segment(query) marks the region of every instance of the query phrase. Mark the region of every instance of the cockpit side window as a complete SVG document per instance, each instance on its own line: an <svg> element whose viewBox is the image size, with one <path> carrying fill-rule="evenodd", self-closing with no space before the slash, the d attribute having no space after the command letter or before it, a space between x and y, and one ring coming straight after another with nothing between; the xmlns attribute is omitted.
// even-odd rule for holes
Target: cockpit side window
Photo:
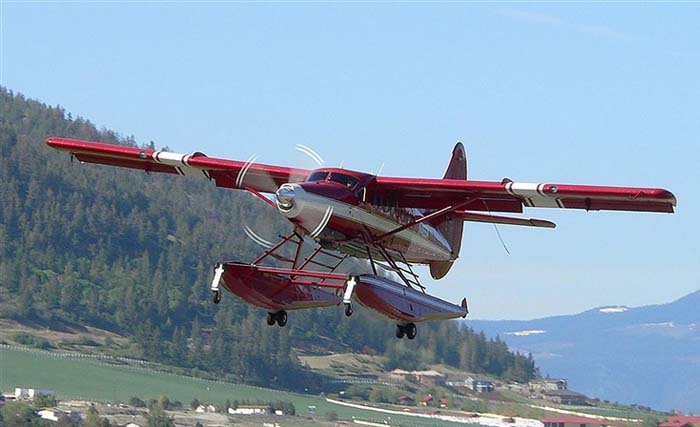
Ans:
<svg viewBox="0 0 700 427"><path fill-rule="evenodd" d="M308 182L312 182L325 181L330 173L326 171L318 171L312 173L307 177L306 181Z"/></svg>
<svg viewBox="0 0 700 427"><path fill-rule="evenodd" d="M330 181L336 182L345 185L348 189L352 189L359 183L359 179L348 175L332 172L330 177Z"/></svg>

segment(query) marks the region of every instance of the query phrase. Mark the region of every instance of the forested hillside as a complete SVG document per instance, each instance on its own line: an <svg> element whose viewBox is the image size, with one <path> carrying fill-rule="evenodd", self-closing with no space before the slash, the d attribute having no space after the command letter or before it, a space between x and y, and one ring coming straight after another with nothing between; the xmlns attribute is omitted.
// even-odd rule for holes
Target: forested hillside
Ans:
<svg viewBox="0 0 700 427"><path fill-rule="evenodd" d="M523 381L537 372L531 358L510 353L501 340L490 340L452 321L424 324L416 341L395 340L391 324L360 309L352 318L345 318L337 308L292 312L287 328L267 327L262 311L251 308L227 293L219 306L211 304L208 288L214 262L223 259L251 260L261 249L243 234L242 221L257 229L288 230L288 226L271 208L248 194L218 188L204 180L153 174L70 162L69 156L55 152L44 144L46 136L60 136L122 144L137 145L133 137L124 138L109 130L98 130L87 119L73 118L60 107L49 107L0 87L0 316L49 325L66 323L92 325L131 337L131 355L185 367L210 371L234 379L273 386L300 387L305 385L301 378L310 378L296 357L294 348L329 347L387 355L387 368L399 367L410 368L435 362Z"/></svg>

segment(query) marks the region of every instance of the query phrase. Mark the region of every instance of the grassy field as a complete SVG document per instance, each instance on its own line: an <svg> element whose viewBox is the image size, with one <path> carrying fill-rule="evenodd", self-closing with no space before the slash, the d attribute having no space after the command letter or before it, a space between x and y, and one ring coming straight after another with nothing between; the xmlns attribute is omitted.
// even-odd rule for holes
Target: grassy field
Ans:
<svg viewBox="0 0 700 427"><path fill-rule="evenodd" d="M600 407L594 407L576 406L571 408L570 410L605 417L613 417L633 419L643 419L647 417L651 417L661 419L668 415L657 411L647 411L631 407L624 406L619 408L602 406Z"/></svg>
<svg viewBox="0 0 700 427"><path fill-rule="evenodd" d="M334 411L340 419L350 420L354 417L362 420L383 421L388 417L380 413L333 404L318 396L292 393L244 385L205 380L160 372L149 368L112 365L96 359L67 357L42 351L20 351L0 346L0 389L4 391L12 390L16 387L28 387L55 391L59 399L75 399L93 401L127 401L134 396L144 399L157 398L164 395L173 400L179 400L186 405L195 398L214 404L221 404L227 400L270 401L289 401L294 404L298 415L307 415L309 406L316 406L316 416L323 418L325 414ZM398 415L391 415L392 424L405 426L426 427L442 425L465 425Z"/></svg>
<svg viewBox="0 0 700 427"><path fill-rule="evenodd" d="M502 395L518 403L521 407L533 405L538 405L586 414L593 416L623 418L621 419L641 420L647 417L652 417L662 419L666 414L656 411L648 411L629 406L625 406L613 407L607 404L598 407L586 406L560 405L545 401L532 401L517 393L505 390L507 391L500 391ZM531 408L532 409L523 411L522 416L537 418L548 417L562 415L558 413ZM616 422L615 425L622 425L622 422Z"/></svg>

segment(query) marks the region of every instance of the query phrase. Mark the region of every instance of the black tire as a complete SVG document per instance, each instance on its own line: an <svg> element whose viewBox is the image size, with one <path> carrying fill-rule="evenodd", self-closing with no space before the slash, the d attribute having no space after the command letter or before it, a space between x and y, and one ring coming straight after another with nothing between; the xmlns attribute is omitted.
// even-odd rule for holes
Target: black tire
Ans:
<svg viewBox="0 0 700 427"><path fill-rule="evenodd" d="M405 327L406 331L406 335L409 340L414 340L417 334L417 328L415 324L416 323L411 323Z"/></svg>
<svg viewBox="0 0 700 427"><path fill-rule="evenodd" d="M222 296L220 291L213 291L213 303L215 304L219 304L221 301Z"/></svg>
<svg viewBox="0 0 700 427"><path fill-rule="evenodd" d="M275 324L276 320L276 316L272 313L268 313L267 316L266 321L267 325L271 326Z"/></svg>
<svg viewBox="0 0 700 427"><path fill-rule="evenodd" d="M344 310L345 316L349 317L352 316L353 312L353 309L351 304L346 304Z"/></svg>
<svg viewBox="0 0 700 427"><path fill-rule="evenodd" d="M396 337L400 339L402 339L404 336L405 332L403 326L397 324L396 326L395 333Z"/></svg>
<svg viewBox="0 0 700 427"><path fill-rule="evenodd" d="M284 327L287 323L287 314L285 310L282 310L277 313L276 312L277 323L280 327Z"/></svg>

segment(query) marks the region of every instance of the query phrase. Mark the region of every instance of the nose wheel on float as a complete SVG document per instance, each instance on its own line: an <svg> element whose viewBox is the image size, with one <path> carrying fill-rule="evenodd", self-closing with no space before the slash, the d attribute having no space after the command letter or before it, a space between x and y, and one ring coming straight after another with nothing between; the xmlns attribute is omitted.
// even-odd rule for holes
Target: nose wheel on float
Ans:
<svg viewBox="0 0 700 427"><path fill-rule="evenodd" d="M283 327L287 324L287 314L285 310L280 310L280 311L273 313L268 312L266 320L267 324L272 327L276 322L278 326Z"/></svg>
<svg viewBox="0 0 700 427"><path fill-rule="evenodd" d="M410 323L406 325L402 325L398 324L396 326L396 330L395 334L397 338L402 339L405 335L410 341L416 338L417 332L417 328L415 323Z"/></svg>

